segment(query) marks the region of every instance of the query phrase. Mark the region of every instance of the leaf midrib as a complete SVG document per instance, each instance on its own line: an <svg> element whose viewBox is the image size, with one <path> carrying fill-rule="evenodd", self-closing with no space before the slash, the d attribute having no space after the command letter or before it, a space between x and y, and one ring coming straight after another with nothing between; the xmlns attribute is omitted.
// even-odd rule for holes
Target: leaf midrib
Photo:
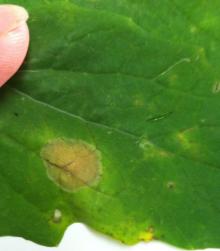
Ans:
<svg viewBox="0 0 220 251"><path fill-rule="evenodd" d="M60 113L65 114L65 115L81 121L85 123L86 124L90 124L97 127L100 127L106 130L114 131L120 134L128 137L133 139L134 141L138 143L142 138L142 137L123 130L113 127L108 126L103 124L87 120L86 119L74 114L70 113L66 111L41 101L37 100L29 95L13 87L9 87L10 89L23 97L25 97L34 102L38 104L46 107ZM211 163L202 161L196 158L190 158L177 152L176 153L168 149L162 147L158 147L158 146L154 144L157 148L162 150L174 157L177 156L182 159L197 163L198 163L203 166L207 167L207 166L213 169L218 170L220 171L220 167L215 165Z"/></svg>

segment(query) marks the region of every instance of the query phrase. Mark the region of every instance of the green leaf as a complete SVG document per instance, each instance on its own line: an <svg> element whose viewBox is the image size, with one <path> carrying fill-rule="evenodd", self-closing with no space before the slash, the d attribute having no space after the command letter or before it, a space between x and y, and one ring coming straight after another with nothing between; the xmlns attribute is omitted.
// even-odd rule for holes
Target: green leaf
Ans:
<svg viewBox="0 0 220 251"><path fill-rule="evenodd" d="M53 246L59 242L67 226L74 222L82 222L101 232L111 236L128 244L155 238L177 246L190 249L197 248L220 247L219 229L220 221L220 81L220 30L219 1L196 1L106 0L39 1L17 0L12 3L22 4L30 11L31 46L29 56L23 67L6 87L0 90L0 157L1 161L0 182L0 235L9 235L20 236L44 245Z"/></svg>

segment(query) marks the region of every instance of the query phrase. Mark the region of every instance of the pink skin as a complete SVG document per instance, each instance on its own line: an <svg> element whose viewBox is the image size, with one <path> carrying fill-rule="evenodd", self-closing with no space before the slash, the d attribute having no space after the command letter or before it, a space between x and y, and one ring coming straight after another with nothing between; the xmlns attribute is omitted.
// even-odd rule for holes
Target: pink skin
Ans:
<svg viewBox="0 0 220 251"><path fill-rule="evenodd" d="M23 62L27 52L29 44L29 34L28 27L26 23L28 16L28 12L21 7L13 5L0 5L0 87L8 81L17 71Z"/></svg>

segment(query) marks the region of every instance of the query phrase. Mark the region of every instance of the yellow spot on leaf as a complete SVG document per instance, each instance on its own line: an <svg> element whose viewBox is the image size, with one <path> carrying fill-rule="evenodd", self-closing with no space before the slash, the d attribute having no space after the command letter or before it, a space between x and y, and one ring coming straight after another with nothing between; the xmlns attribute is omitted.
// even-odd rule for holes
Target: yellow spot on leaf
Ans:
<svg viewBox="0 0 220 251"><path fill-rule="evenodd" d="M146 158L163 157L169 157L170 155L170 153L166 151L161 148L158 147L151 142L146 138L142 138L139 142L139 148L140 148L144 151L145 155Z"/></svg>
<svg viewBox="0 0 220 251"><path fill-rule="evenodd" d="M198 143L196 141L195 136L197 131L197 127L190 127L192 128L185 129L185 130L180 132L175 135L177 136L175 136L178 142L183 149L190 152L192 154L198 155L200 151L200 147Z"/></svg>
<svg viewBox="0 0 220 251"><path fill-rule="evenodd" d="M152 232L154 232L152 228L150 228L145 232L141 232L139 236L139 239L143 241L150 241L154 239L154 233Z"/></svg>
<svg viewBox="0 0 220 251"><path fill-rule="evenodd" d="M190 28L190 33L192 33L192 34L197 32L198 30L196 26L192 25Z"/></svg>
<svg viewBox="0 0 220 251"><path fill-rule="evenodd" d="M187 136L184 132L181 132L177 134L177 138L180 143L181 144L183 148L188 149L191 147L191 144L188 137Z"/></svg>
<svg viewBox="0 0 220 251"><path fill-rule="evenodd" d="M212 92L215 94L220 93L220 82L218 81L216 81L213 86L212 88Z"/></svg>

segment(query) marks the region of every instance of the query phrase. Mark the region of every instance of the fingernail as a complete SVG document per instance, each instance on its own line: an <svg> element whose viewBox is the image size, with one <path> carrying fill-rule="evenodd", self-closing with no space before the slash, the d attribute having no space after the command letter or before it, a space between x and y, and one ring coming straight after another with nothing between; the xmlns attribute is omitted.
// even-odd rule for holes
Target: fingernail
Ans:
<svg viewBox="0 0 220 251"><path fill-rule="evenodd" d="M29 16L27 11L23 7L15 5L8 5L10 9L11 7L12 9L13 10L17 20L17 22L25 22L27 21Z"/></svg>
<svg viewBox="0 0 220 251"><path fill-rule="evenodd" d="M29 16L28 13L23 7L15 5L0 5L0 34L4 34L9 32L14 29L15 29L20 26L20 24L27 21Z"/></svg>

